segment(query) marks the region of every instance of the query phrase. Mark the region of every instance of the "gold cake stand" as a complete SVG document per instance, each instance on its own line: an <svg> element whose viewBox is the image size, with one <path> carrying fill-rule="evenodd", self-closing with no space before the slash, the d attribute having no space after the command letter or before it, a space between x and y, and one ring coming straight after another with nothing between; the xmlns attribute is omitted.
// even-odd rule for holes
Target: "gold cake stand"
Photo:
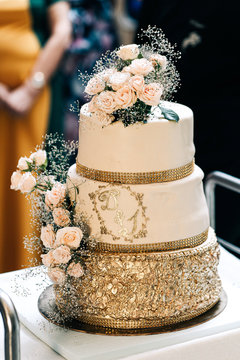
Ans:
<svg viewBox="0 0 240 360"><path fill-rule="evenodd" d="M203 314L196 317L190 320L175 324L160 327L137 329L120 329L97 326L92 325L81 322L77 320L64 318L58 309L55 300L54 286L52 285L44 290L39 297L38 302L38 308L42 316L53 324L72 330L85 333L96 334L101 335L124 336L149 335L176 331L186 329L195 326L199 325L212 319L221 313L225 308L227 304L227 296L225 291L222 291L219 302L210 309Z"/></svg>

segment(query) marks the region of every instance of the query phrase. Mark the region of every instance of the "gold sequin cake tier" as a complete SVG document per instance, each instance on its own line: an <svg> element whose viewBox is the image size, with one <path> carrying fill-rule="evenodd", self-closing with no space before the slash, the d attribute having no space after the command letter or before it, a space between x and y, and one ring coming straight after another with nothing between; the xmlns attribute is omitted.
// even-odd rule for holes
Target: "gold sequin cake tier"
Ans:
<svg viewBox="0 0 240 360"><path fill-rule="evenodd" d="M191 319L205 312L217 303L220 297L221 289L221 282L218 275L217 268L219 261L219 249L214 231L210 228L208 238L203 244L196 247L180 250L149 253L93 253L86 261L86 274L80 279L55 288L57 307L67 316L90 324L115 328L146 328L163 326Z"/></svg>

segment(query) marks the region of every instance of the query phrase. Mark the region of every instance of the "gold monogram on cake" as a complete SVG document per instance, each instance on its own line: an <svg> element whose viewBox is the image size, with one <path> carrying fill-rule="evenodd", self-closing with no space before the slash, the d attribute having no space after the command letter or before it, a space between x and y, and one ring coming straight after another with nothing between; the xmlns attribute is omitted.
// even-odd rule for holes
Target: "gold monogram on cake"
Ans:
<svg viewBox="0 0 240 360"><path fill-rule="evenodd" d="M97 191L90 193L89 196L92 202L94 211L97 215L100 225L101 234L106 234L111 236L113 240L117 241L123 238L127 242L132 243L136 239L146 237L147 233L147 223L148 219L146 215L146 208L143 204L143 194L132 191L130 186L115 186L109 184L105 186L99 186Z"/></svg>

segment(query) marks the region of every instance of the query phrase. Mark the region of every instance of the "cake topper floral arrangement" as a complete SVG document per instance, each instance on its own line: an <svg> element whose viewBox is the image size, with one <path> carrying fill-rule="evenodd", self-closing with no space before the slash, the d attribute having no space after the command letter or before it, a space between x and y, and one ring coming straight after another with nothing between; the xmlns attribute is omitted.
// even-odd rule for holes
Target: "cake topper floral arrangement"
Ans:
<svg viewBox="0 0 240 360"><path fill-rule="evenodd" d="M164 118L175 121L179 120L178 115L172 110L165 108L160 101L165 100L171 100L173 93L177 90L179 83L179 75L175 67L174 63L180 56L179 52L175 52L175 46L172 46L165 37L161 29L149 26L147 30L143 31L139 37L144 45L133 44L122 46L112 52L107 52L96 64L93 70L93 76L80 73L80 79L86 84L85 91L89 100L88 110L95 115L104 126L116 121L121 121L127 126L136 122L146 122L153 110L153 106L158 106L160 109Z"/></svg>
<svg viewBox="0 0 240 360"><path fill-rule="evenodd" d="M71 201L66 188L67 174L70 157L74 154L78 144L73 142L70 143L66 142L57 135L47 135L40 147L28 157L21 157L18 162L16 171L14 171L11 177L11 189L21 192L30 198L32 205L32 217L33 225L40 235L32 234L25 238L25 246L32 253L36 251L41 255L42 262L47 268L48 275L54 283L61 284L68 280L81 277L84 273L84 260L88 253L90 248L94 246L94 242L88 237L88 229L84 221L76 220L74 215L75 201ZM78 189L72 184L77 193ZM71 184L67 185L71 188ZM30 265L38 265L34 263Z"/></svg>

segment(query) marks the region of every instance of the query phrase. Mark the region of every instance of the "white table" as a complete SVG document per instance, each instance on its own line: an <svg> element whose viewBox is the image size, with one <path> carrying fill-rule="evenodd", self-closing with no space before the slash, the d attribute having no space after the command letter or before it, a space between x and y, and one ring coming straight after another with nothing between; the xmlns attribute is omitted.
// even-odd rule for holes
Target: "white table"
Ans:
<svg viewBox="0 0 240 360"><path fill-rule="evenodd" d="M224 288L228 296L228 303L226 309L214 319L195 327L171 333L167 333L156 335L123 337L86 334L65 330L50 323L41 316L37 308L37 300L45 285L45 278L41 273L41 268L36 269L37 273L33 277L28 276L24 280L25 270L7 273L0 275L0 287L10 295L17 309L21 323L21 355L23 360L55 360L59 359L78 360L155 360L159 359L164 360L235 360L240 359L240 261L221 247L221 259L219 269ZM0 319L0 359L4 359L3 352L3 326Z"/></svg>

